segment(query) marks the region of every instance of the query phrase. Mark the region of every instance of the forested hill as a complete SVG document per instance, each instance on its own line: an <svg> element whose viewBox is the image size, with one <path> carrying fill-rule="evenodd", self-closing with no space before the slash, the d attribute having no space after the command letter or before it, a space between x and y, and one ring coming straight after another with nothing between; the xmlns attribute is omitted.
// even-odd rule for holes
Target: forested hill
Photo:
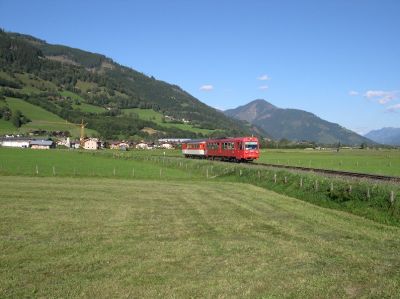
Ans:
<svg viewBox="0 0 400 299"><path fill-rule="evenodd" d="M172 85L118 64L106 56L60 45L52 45L34 37L22 34L0 31L0 91L3 102L16 97L45 109L71 122L79 123L82 118L88 123L88 127L94 129L105 138L151 137L169 136L180 137L228 136L246 135L255 133L263 134L262 130L255 130L244 122L231 119L215 109L204 104L176 85Z"/></svg>

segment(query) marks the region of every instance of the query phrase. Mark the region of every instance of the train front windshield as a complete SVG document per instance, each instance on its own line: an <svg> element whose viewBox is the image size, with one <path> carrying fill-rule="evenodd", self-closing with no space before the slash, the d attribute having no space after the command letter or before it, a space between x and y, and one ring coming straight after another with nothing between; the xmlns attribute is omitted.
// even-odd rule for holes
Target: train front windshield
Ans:
<svg viewBox="0 0 400 299"><path fill-rule="evenodd" d="M258 143L256 142L245 142L245 149L248 150L256 150L258 147Z"/></svg>

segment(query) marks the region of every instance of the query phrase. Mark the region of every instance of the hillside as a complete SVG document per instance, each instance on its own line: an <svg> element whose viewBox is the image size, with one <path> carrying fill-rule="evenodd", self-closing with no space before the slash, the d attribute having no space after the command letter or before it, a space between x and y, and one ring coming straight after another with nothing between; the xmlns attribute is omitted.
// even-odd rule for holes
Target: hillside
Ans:
<svg viewBox="0 0 400 299"><path fill-rule="evenodd" d="M3 100L3 107L5 98L18 98L33 105L38 106L72 123L79 123L82 118L88 123L88 127L97 131L104 138L134 138L179 137L230 136L255 134L254 130L246 123L229 118L222 113L204 104L179 87L159 80L118 64L106 56L60 45L52 45L34 37L21 34L0 31L0 96ZM142 109L151 110L162 117L162 121L152 119L142 118L143 113L136 111L132 113L124 113L125 109ZM149 137L144 128L152 128L156 133ZM27 126L24 122L21 127Z"/></svg>
<svg viewBox="0 0 400 299"><path fill-rule="evenodd" d="M301 141L305 140L323 144L335 144L339 143L349 145L359 145L363 143L373 143L372 141L336 124L324 120L311 113L302 110L294 109L285 109L279 108L264 100L255 100L243 106L223 111L228 116L247 121L261 128L268 133L275 139L285 139Z"/></svg>
<svg viewBox="0 0 400 299"><path fill-rule="evenodd" d="M366 137L378 143L389 145L400 146L400 128L397 128L387 127L378 130L374 130L364 135Z"/></svg>

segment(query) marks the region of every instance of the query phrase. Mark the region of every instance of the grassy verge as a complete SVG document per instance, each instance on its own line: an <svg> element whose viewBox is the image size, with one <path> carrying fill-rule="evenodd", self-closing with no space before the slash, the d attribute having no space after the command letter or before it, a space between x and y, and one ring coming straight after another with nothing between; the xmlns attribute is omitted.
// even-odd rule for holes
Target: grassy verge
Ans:
<svg viewBox="0 0 400 299"><path fill-rule="evenodd" d="M247 184L214 182L134 181L93 178L57 178L10 177L0 179L0 293L0 297L173 297L288 297L318 298L325 297L396 297L400 291L399 228L383 226L349 214L322 208Z"/></svg>

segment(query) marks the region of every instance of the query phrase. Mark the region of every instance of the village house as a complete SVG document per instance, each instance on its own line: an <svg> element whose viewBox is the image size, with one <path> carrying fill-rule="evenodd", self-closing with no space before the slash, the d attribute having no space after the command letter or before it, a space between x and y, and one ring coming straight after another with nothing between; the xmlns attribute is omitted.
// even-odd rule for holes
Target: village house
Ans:
<svg viewBox="0 0 400 299"><path fill-rule="evenodd" d="M136 149L149 149L149 148L148 144L142 142L136 145Z"/></svg>
<svg viewBox="0 0 400 299"><path fill-rule="evenodd" d="M168 143L164 143L162 144L158 147L165 149L173 149L174 148L172 144Z"/></svg>
<svg viewBox="0 0 400 299"><path fill-rule="evenodd" d="M120 142L121 141L115 141L110 143L110 149L123 150L128 150L130 146L129 143L128 143L124 141Z"/></svg>
<svg viewBox="0 0 400 299"><path fill-rule="evenodd" d="M89 138L91 139L87 139L84 141L83 148L86 150L96 150L100 148L100 143L97 138Z"/></svg>

